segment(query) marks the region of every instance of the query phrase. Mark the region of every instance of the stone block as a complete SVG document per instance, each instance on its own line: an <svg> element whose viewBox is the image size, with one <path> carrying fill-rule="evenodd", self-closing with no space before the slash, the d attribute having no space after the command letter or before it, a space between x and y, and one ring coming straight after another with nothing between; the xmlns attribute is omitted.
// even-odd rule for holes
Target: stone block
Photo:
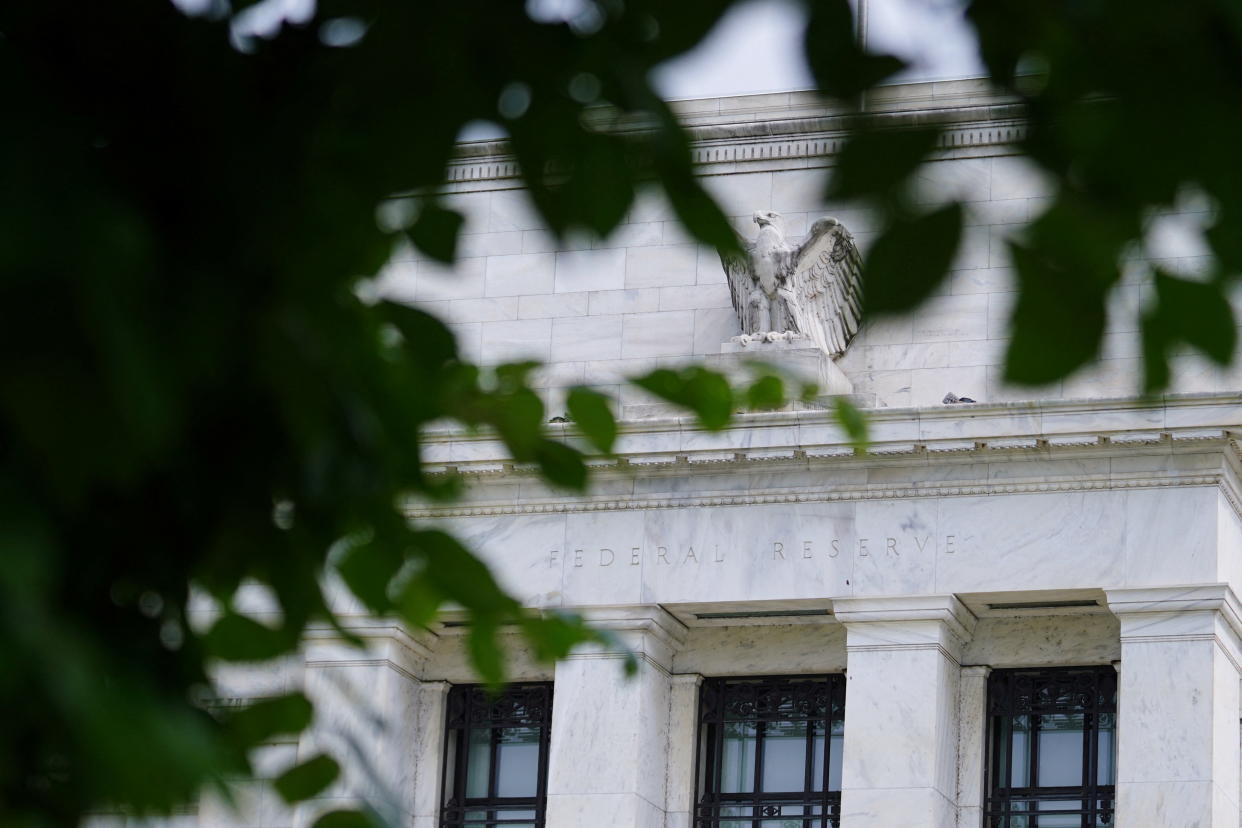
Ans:
<svg viewBox="0 0 1242 828"><path fill-rule="evenodd" d="M933 298L926 302L913 317L912 338L914 342L921 342L988 339L988 296L983 294L964 294Z"/></svg>
<svg viewBox="0 0 1242 828"><path fill-rule="evenodd" d="M414 297L419 300L443 300L473 298L485 296L485 258L459 258L452 267L429 261L419 261L414 292Z"/></svg>
<svg viewBox="0 0 1242 828"><path fill-rule="evenodd" d="M518 319L519 297L495 297L493 298L465 299L455 300L447 303L446 315L451 321L459 323L501 321Z"/></svg>
<svg viewBox="0 0 1242 828"><path fill-rule="evenodd" d="M491 191L488 206L487 229L492 232L534 230L543 228L543 223L536 213L533 205L524 189Z"/></svg>
<svg viewBox="0 0 1242 828"><path fill-rule="evenodd" d="M828 184L827 172L823 170L790 170L772 173L771 202L771 209L780 213L791 212L818 212L825 209L825 195ZM749 211L761 209L761 206L754 206Z"/></svg>
<svg viewBox="0 0 1242 828"><path fill-rule="evenodd" d="M558 361L568 360L579 361L616 359L621 357L622 343L622 315L605 316L586 316L558 318L553 320L551 359Z"/></svg>
<svg viewBox="0 0 1242 828"><path fill-rule="evenodd" d="M485 286L485 296L517 296L531 294L545 294L554 292L554 275L555 259L552 253L538 253L488 257L486 261Z"/></svg>
<svg viewBox="0 0 1242 828"><path fill-rule="evenodd" d="M719 355L721 343L741 334L740 326L736 314L731 307L698 309L694 313L694 326L693 353L697 355Z"/></svg>
<svg viewBox="0 0 1242 828"><path fill-rule="evenodd" d="M757 210L771 209L773 182L773 173L757 173L707 176L701 179L704 186L714 197L727 215L748 215Z"/></svg>
<svg viewBox="0 0 1242 828"><path fill-rule="evenodd" d="M488 364L533 359L547 362L550 357L552 319L533 319L527 320L482 323L480 360Z"/></svg>
<svg viewBox="0 0 1242 828"><path fill-rule="evenodd" d="M693 343L695 311L675 311L625 315L623 325L622 356L626 358L661 357L683 356L689 354Z"/></svg>
<svg viewBox="0 0 1242 828"><path fill-rule="evenodd" d="M608 286L629 288L662 287L673 285L691 285L697 281L698 258L698 248L690 245L635 248L629 251L625 266L624 284Z"/></svg>
<svg viewBox="0 0 1242 828"><path fill-rule="evenodd" d="M585 292L520 296L518 307L518 318L525 319L581 316L587 314L589 305L589 294Z"/></svg>
<svg viewBox="0 0 1242 828"><path fill-rule="evenodd" d="M562 252L556 253L555 266L555 293L561 293L620 289L625 287L627 250L623 249L599 249Z"/></svg>
<svg viewBox="0 0 1242 828"><path fill-rule="evenodd" d="M523 249L523 235L521 231L499 232L464 235L460 236L458 255L466 257L507 255L521 253Z"/></svg>
<svg viewBox="0 0 1242 828"><path fill-rule="evenodd" d="M589 293L588 313L592 315L625 314L651 312L659 310L659 288L641 288L624 290L596 291Z"/></svg>
<svg viewBox="0 0 1242 828"><path fill-rule="evenodd" d="M659 311L685 310L692 310L702 308L732 308L732 299L727 285L714 284L710 285L690 285L659 288Z"/></svg>

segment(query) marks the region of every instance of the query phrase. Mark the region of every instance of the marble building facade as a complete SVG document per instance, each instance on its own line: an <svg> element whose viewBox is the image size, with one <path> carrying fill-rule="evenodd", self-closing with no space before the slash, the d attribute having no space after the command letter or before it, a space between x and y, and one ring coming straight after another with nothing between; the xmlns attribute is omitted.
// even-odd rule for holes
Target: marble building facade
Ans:
<svg viewBox="0 0 1242 828"><path fill-rule="evenodd" d="M1144 259L1191 273L1205 254L1195 232L1207 207L1192 202L1153 221L1151 237L1119 290L1101 361L1088 372L1044 389L1010 388L1001 379L1005 326L1016 288L1003 243L1048 197L1047 185L1007 145L1024 128L1016 111L973 80L891 86L868 103L898 127L934 111L951 122L943 149L919 180L922 199L965 198L971 222L952 272L940 293L910 317L866 323L838 365L870 417L873 445L859 454L827 412L813 408L741 415L725 431L710 433L620 382L656 364L720 359L723 347L740 332L719 258L689 241L663 203L643 200L613 239L558 247L540 227L499 144L468 144L453 169L450 202L468 216L462 261L450 272L412 255L396 258L382 280L385 292L449 318L466 353L486 363L535 357L552 415L566 387L586 382L615 392L626 420L615 460L599 461L590 495L568 498L512 464L489 436L437 431L425 460L471 476L469 497L452 507L410 506L411 519L447 527L478 548L506 588L533 608L574 610L617 635L618 647L587 650L555 665L535 663L515 635L508 651L515 682L551 682L551 712L540 775L547 827L822 826L794 811L719 823L696 821L703 794L703 688L721 680L774 676L843 676L845 708L832 824L853 828L1008 825L1239 826L1242 699L1242 502L1239 495L1242 365L1223 371L1188 353L1177 358L1175 388L1157 399L1140 399L1137 324L1146 291ZM397 825L439 827L452 768L446 719L455 687L473 683L459 621L450 614L430 630L411 630L356 615L355 628L372 646L363 654L324 634L280 670L225 672L224 694L249 699L300 684L321 700L322 719L304 742L270 746L260 766L276 771L322 744L364 758L329 795L291 812L266 791L240 782L241 815L209 801L186 819L201 824L302 825L329 804L363 797L383 804ZM840 218L864 250L875 229L864 212L821 204L825 179L844 134L843 120L807 93L709 99L681 104L705 181L746 233L754 210L779 211L792 238L824 214ZM1107 667L1113 732L1090 761L1100 764L1093 816L985 821L997 742L989 689L1005 671ZM623 677L624 648L638 656L637 675ZM948 392L976 399L975 404L943 405ZM574 440L572 423L552 425Z"/></svg>

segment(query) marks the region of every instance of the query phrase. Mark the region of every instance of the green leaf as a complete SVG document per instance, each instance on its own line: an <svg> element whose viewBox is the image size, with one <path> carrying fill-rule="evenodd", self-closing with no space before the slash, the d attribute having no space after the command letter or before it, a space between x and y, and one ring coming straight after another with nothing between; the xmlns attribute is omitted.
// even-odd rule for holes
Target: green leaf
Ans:
<svg viewBox="0 0 1242 828"><path fill-rule="evenodd" d="M1157 270L1155 281L1158 311L1166 323L1175 334L1200 350L1219 365L1228 365L1237 344L1237 329L1232 308L1221 284L1217 282L1198 282L1177 278Z"/></svg>
<svg viewBox="0 0 1242 828"><path fill-rule="evenodd" d="M1156 300L1144 315L1141 328L1144 363L1144 388L1149 394L1166 388L1171 379L1169 357L1175 344L1183 341L1197 348L1218 364L1228 366L1237 344L1237 330L1231 306L1220 282L1192 282L1157 270L1155 277Z"/></svg>
<svg viewBox="0 0 1242 828"><path fill-rule="evenodd" d="M731 418L734 404L733 391L727 379L720 374L695 365L678 371L670 369L658 369L643 376L631 379L632 383L663 399L689 409L697 415L701 424L709 430L718 430L726 426Z"/></svg>
<svg viewBox="0 0 1242 828"><path fill-rule="evenodd" d="M306 800L317 795L329 787L339 776L340 768L337 762L328 756L320 754L287 770L274 780L273 785L285 802L292 804Z"/></svg>
<svg viewBox="0 0 1242 828"><path fill-rule="evenodd" d="M761 377L751 384L746 393L748 408L753 411L775 410L781 408L785 402L784 383L779 376L770 374Z"/></svg>
<svg viewBox="0 0 1242 828"><path fill-rule="evenodd" d="M313 714L313 706L303 693L298 692L278 697L260 700L237 712L228 719L227 727L237 742L244 747L251 747L267 741L278 735L300 733L310 724Z"/></svg>
<svg viewBox="0 0 1242 828"><path fill-rule="evenodd" d="M392 579L405 559L391 544L381 541L369 540L349 545L337 565L337 569L353 594L375 613L384 613L389 607L388 589Z"/></svg>
<svg viewBox="0 0 1242 828"><path fill-rule="evenodd" d="M404 583L396 600L396 608L405 622L415 628L425 626L433 620L444 600L443 596L430 579L419 573L411 577Z"/></svg>
<svg viewBox="0 0 1242 828"><path fill-rule="evenodd" d="M377 828L377 822L362 812L354 810L335 810L326 813L317 818L311 828Z"/></svg>
<svg viewBox="0 0 1242 828"><path fill-rule="evenodd" d="M418 358L417 364L427 366L437 366L444 362L457 357L458 351L454 334L441 320L423 310L391 301L384 301L377 306L384 318L398 329L407 349Z"/></svg>
<svg viewBox="0 0 1242 828"><path fill-rule="evenodd" d="M848 0L810 0L809 5L810 14L804 40L806 59L820 91L840 98L851 99L885 79L899 72L905 67L905 63L892 55L878 55L865 52L857 41L855 22Z"/></svg>
<svg viewBox="0 0 1242 828"><path fill-rule="evenodd" d="M204 638L206 647L212 656L227 661L258 661L270 659L291 650L295 642L284 632L264 625L248 617L229 612L215 622Z"/></svg>
<svg viewBox="0 0 1242 828"><path fill-rule="evenodd" d="M1106 320L1105 292L1095 280L1084 278L1082 273L1070 270L1064 263L1025 246L1010 242L1011 257L1018 275L1020 288L1013 314L1005 371L1005 380L1019 384L1038 385L1061 379L1089 361L1097 353Z"/></svg>
<svg viewBox="0 0 1242 828"><path fill-rule="evenodd" d="M851 199L863 197L879 197L896 193L901 185L909 179L935 148L942 131L937 125L905 129L877 129L873 127L862 128L849 138L839 154L828 192L828 199Z"/></svg>
<svg viewBox="0 0 1242 828"><path fill-rule="evenodd" d="M539 465L541 473L553 484L574 491L581 491L585 488L587 477L587 470L581 454L570 446L551 440L542 440L535 449L535 460Z"/></svg>
<svg viewBox="0 0 1242 828"><path fill-rule="evenodd" d="M444 208L433 202L427 202L423 207L416 222L407 232L411 242L420 250L439 262L450 264L455 260L458 236L464 223L464 217L456 211Z"/></svg>
<svg viewBox="0 0 1242 828"><path fill-rule="evenodd" d="M522 462L537 461L538 451L544 440L545 410L542 400L532 389L522 387L494 400L495 407L492 411L492 419L501 437L505 442L515 460Z"/></svg>
<svg viewBox="0 0 1242 828"><path fill-rule="evenodd" d="M845 397L839 396L834 399L835 416L838 422L845 430L854 448L858 451L865 451L869 444L868 423L865 415Z"/></svg>
<svg viewBox="0 0 1242 828"><path fill-rule="evenodd" d="M956 253L961 238L963 215L961 204L953 203L933 212L915 217L896 219L873 244L866 257L863 272L864 303L867 312L875 314L911 310L931 294L945 277Z"/></svg>
<svg viewBox="0 0 1242 828"><path fill-rule="evenodd" d="M569 390L566 402L569 414L583 434L604 454L611 454L617 434L617 424L612 411L610 398L605 395L591 389L579 386Z"/></svg>

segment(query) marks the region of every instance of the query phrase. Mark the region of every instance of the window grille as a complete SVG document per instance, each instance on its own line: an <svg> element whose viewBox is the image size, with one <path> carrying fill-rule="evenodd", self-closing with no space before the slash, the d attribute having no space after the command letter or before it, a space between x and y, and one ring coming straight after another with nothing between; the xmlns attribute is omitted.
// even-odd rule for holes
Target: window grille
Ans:
<svg viewBox="0 0 1242 828"><path fill-rule="evenodd" d="M1031 670L995 670L988 679L989 742L986 825L992 828L1114 828L1116 708L1117 676L1112 666L1097 668L1066 668Z"/></svg>
<svg viewBox="0 0 1242 828"><path fill-rule="evenodd" d="M709 679L702 684L699 713L698 794L695 828L838 828L845 697L844 675Z"/></svg>
<svg viewBox="0 0 1242 828"><path fill-rule="evenodd" d="M478 686L454 686L447 699L447 726L445 760L445 799L441 819L441 828L541 828L545 825L548 748L552 702L552 684L546 683L511 685L497 696Z"/></svg>

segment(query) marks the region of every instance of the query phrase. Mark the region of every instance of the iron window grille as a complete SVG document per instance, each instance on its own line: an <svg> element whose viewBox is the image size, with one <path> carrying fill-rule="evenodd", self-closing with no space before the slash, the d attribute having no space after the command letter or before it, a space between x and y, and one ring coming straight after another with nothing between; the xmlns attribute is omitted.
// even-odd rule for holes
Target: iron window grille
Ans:
<svg viewBox="0 0 1242 828"><path fill-rule="evenodd" d="M843 675L823 675L704 680L700 695L695 828L835 828L839 827L841 759L846 686Z"/></svg>
<svg viewBox="0 0 1242 828"><path fill-rule="evenodd" d="M441 819L442 828L541 828L545 825L548 748L552 706L552 683L530 683L510 686L498 696L479 686L453 686L448 694L444 797Z"/></svg>
<svg viewBox="0 0 1242 828"><path fill-rule="evenodd" d="M1028 670L995 670L988 679L989 736L988 740L986 824L990 828L1095 828L1114 825L1116 705L1117 677L1113 667Z"/></svg>

